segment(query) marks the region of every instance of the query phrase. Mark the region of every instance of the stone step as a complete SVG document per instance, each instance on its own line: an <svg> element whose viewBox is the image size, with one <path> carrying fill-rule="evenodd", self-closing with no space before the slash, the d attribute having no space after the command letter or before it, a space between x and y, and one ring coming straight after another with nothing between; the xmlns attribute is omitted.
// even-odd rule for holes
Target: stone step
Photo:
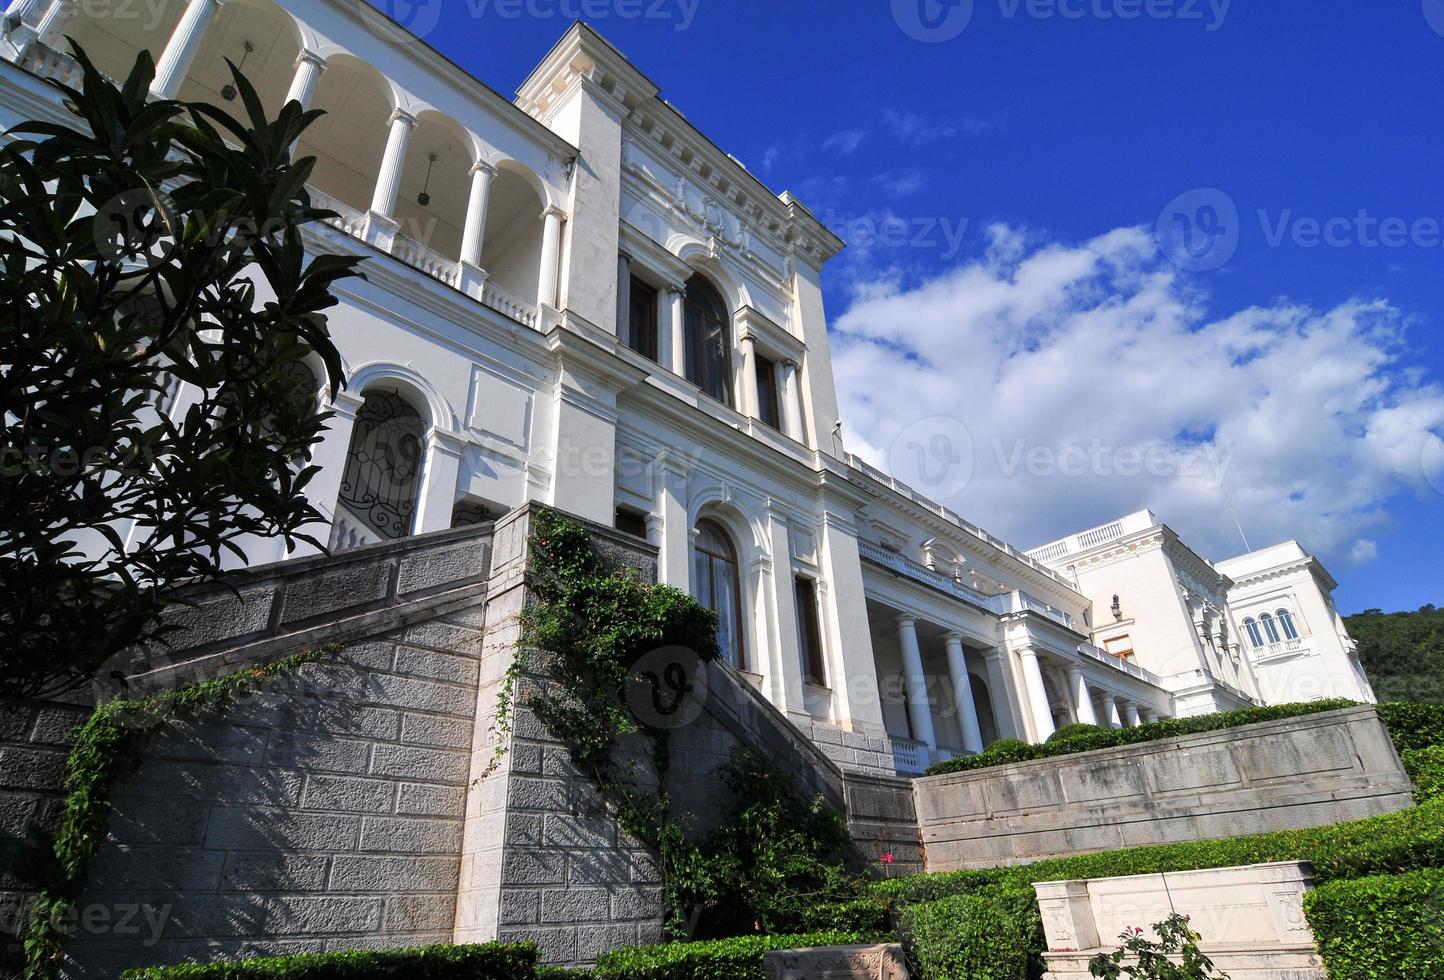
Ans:
<svg viewBox="0 0 1444 980"><path fill-rule="evenodd" d="M764 955L764 969L767 980L908 980L909 976L901 944L877 944L772 951Z"/></svg>

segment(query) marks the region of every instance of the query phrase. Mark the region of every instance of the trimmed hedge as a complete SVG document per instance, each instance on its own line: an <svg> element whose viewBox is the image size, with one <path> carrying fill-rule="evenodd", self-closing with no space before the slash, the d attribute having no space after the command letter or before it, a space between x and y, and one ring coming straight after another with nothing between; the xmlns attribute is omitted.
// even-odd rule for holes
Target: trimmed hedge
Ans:
<svg viewBox="0 0 1444 980"><path fill-rule="evenodd" d="M821 946L851 945L885 940L870 935L851 932L821 932L794 935L772 936L754 935L714 941L669 944L616 950L601 956L592 974L594 980L764 980L763 959L766 951Z"/></svg>
<svg viewBox="0 0 1444 980"><path fill-rule="evenodd" d="M1444 704L1426 704L1402 702L1389 702L1377 707L1398 751L1402 754L1409 751L1444 745Z"/></svg>
<svg viewBox="0 0 1444 980"><path fill-rule="evenodd" d="M1043 973L1041 955L1046 943L1032 888L1003 887L972 895L958 895L910 907L902 916L901 929L911 974L928 980L1023 980Z"/></svg>
<svg viewBox="0 0 1444 980"><path fill-rule="evenodd" d="M893 924L887 902L878 900L875 896L866 896L846 901L818 903L808 907L799 914L795 932L810 932L838 931L857 933L884 933L892 930Z"/></svg>
<svg viewBox="0 0 1444 980"><path fill-rule="evenodd" d="M1415 784L1415 799L1419 804L1444 797L1444 746L1432 746L1427 748L1407 750L1402 753L1402 760L1406 770Z"/></svg>
<svg viewBox="0 0 1444 980"><path fill-rule="evenodd" d="M1357 702L1342 700L1327 700L1314 702L1245 709L1180 719L1170 719L1129 728L1117 729L1095 728L1089 731L1087 726L1066 726L1068 734L1035 746L1012 738L995 743L978 755L955 758L930 765L924 773L929 776L982 769L1170 738L1222 730L1252 724L1304 716L1358 706ZM1438 717L1418 718L1417 725L1422 729L1437 722L1444 730L1444 708ZM1418 737L1426 737L1421 730Z"/></svg>
<svg viewBox="0 0 1444 980"><path fill-rule="evenodd" d="M478 945L439 945L403 949L343 951L323 954L304 954L201 964L189 964L128 970L122 974L122 980L366 980L401 977L413 980L534 980L538 951L533 943L510 944L490 943Z"/></svg>
<svg viewBox="0 0 1444 980"><path fill-rule="evenodd" d="M1306 914L1332 980L1414 980L1444 976L1444 869L1330 883L1308 894L1305 900Z"/></svg>

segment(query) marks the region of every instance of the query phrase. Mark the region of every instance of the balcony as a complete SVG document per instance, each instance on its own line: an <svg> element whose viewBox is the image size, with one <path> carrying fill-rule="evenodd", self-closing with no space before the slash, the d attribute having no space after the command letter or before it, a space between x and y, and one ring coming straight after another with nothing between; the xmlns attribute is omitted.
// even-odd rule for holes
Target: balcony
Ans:
<svg viewBox="0 0 1444 980"><path fill-rule="evenodd" d="M1302 639L1291 639L1264 645L1253 649L1253 658L1255 662L1264 663L1276 660L1291 659L1309 654Z"/></svg>
<svg viewBox="0 0 1444 980"><path fill-rule="evenodd" d="M891 736L890 740L892 744L895 767L898 773L908 775L921 775L930 763L927 744L919 741Z"/></svg>
<svg viewBox="0 0 1444 980"><path fill-rule="evenodd" d="M1079 652L1086 657L1113 669L1118 670L1156 687L1163 687L1162 678L1130 660L1112 655L1094 645L1085 643L1079 645Z"/></svg>
<svg viewBox="0 0 1444 980"><path fill-rule="evenodd" d="M414 157L433 142L454 135L429 115L413 123L419 148L406 157L402 198L394 221L366 212L311 183L308 188L314 206L335 212L325 223L342 234L366 243L444 285L466 295L490 309L529 328L539 329L539 306L473 266L469 275L462 261L420 240L415 232L434 232L438 242L460 250L459 233L417 210L410 187L416 178ZM482 226L498 237L496 225L506 224L507 240L481 254L481 262L504 267L530 291L542 281L535 269L549 266L543 251L541 226L543 203L527 180L511 170L496 172L490 205L494 218ZM83 83L79 63L70 55L32 39L19 59L19 66L39 77L75 87ZM430 185L439 209L452 217L476 206L463 189L438 181ZM318 156L317 174L337 172L327 135L318 131L303 137L297 153ZM180 94L184 98L211 102L209 90L186 87ZM535 209L537 216L534 229L517 220L517 214ZM347 190L353 198L370 191L352 186ZM275 80L256 78L255 83L263 90ZM337 69L336 79L343 73L358 74L350 66ZM364 80L347 76L347 84L358 85ZM453 161L452 171L471 161Z"/></svg>
<svg viewBox="0 0 1444 980"><path fill-rule="evenodd" d="M1023 591L1016 591L989 596L962 584L907 557L864 541L859 541L859 550L863 558L898 574L998 615L1028 611L1035 612L1071 629L1072 622L1069 614Z"/></svg>

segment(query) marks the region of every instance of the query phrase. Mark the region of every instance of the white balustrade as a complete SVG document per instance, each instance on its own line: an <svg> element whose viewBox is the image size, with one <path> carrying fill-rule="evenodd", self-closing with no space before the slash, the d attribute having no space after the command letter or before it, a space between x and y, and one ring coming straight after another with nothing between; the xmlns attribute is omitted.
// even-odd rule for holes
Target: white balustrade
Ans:
<svg viewBox="0 0 1444 980"><path fill-rule="evenodd" d="M899 773L922 774L928 766L928 749L926 744L918 741L889 736L892 744L895 768Z"/></svg>
<svg viewBox="0 0 1444 980"><path fill-rule="evenodd" d="M398 234L395 239L392 254L407 264L448 285L455 286L459 276L459 266L458 262L403 234Z"/></svg>
<svg viewBox="0 0 1444 980"><path fill-rule="evenodd" d="M482 304L529 327L537 328L537 309L535 304L527 302L489 280L483 285Z"/></svg>

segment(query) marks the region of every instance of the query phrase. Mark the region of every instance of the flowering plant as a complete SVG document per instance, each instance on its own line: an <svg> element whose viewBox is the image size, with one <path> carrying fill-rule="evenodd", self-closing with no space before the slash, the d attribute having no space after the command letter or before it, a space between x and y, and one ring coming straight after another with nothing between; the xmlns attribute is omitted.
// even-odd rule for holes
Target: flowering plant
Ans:
<svg viewBox="0 0 1444 980"><path fill-rule="evenodd" d="M1214 963L1197 947L1202 936L1191 929L1189 916L1175 914L1151 927L1158 937L1157 942L1145 937L1142 928L1132 927L1121 933L1122 947L1113 953L1100 953L1090 961L1090 971L1093 977L1115 980L1125 977L1135 980L1230 980L1227 973L1215 972Z"/></svg>

